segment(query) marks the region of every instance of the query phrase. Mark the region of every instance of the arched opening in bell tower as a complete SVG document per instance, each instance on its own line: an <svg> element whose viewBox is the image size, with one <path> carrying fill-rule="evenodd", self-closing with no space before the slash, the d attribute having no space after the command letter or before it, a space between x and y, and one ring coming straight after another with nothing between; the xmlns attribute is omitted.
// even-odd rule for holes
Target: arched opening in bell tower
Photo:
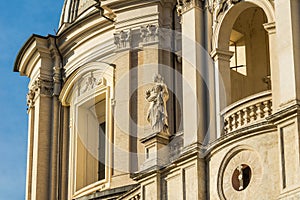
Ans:
<svg viewBox="0 0 300 200"><path fill-rule="evenodd" d="M249 96L271 89L270 76L269 51L268 42L268 36L263 26L263 25L267 20L263 10L257 7L252 7L243 11L237 18L231 30L230 37L228 42L229 46L228 50L233 53L230 59L230 63L228 67L230 67L230 74L222 74L222 76L230 76L230 85L231 97L228 101L228 105Z"/></svg>

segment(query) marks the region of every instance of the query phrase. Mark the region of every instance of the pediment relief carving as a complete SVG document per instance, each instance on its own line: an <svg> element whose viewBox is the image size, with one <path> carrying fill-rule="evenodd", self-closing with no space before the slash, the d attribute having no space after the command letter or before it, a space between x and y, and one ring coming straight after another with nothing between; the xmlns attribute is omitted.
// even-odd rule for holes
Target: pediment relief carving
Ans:
<svg viewBox="0 0 300 200"><path fill-rule="evenodd" d="M80 83L79 87L79 91L78 96L80 96L94 89L99 86L106 86L106 79L102 76L100 77L96 75L98 74L94 75L94 72L90 72L88 76L83 77L82 81Z"/></svg>

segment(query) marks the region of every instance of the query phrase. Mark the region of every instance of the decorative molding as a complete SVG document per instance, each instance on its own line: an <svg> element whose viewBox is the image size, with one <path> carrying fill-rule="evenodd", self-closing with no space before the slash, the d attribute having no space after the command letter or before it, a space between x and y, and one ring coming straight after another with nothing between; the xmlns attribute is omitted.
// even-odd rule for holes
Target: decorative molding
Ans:
<svg viewBox="0 0 300 200"><path fill-rule="evenodd" d="M221 163L218 174L217 187L218 195L221 200L232 199L239 199L240 195L239 193L235 191L232 185L232 174L236 167L242 164L245 164L251 167L251 181L249 185L260 185L262 180L262 173L263 175L262 164L260 158L258 154L253 147L248 146L244 145L239 145L230 150L225 156ZM249 190L253 190L253 187L249 187Z"/></svg>
<svg viewBox="0 0 300 200"><path fill-rule="evenodd" d="M239 3L242 0L208 0L207 3L207 7L208 9L213 15L214 22L217 23L218 16L223 13L227 10L232 6L235 4Z"/></svg>
<svg viewBox="0 0 300 200"><path fill-rule="evenodd" d="M177 0L177 10L178 16L180 16L189 10L196 7L201 8L203 0Z"/></svg>
<svg viewBox="0 0 300 200"><path fill-rule="evenodd" d="M210 54L214 61L221 60L225 61L230 62L231 57L233 56L234 52L222 50L220 49L217 49L213 50Z"/></svg>
<svg viewBox="0 0 300 200"><path fill-rule="evenodd" d="M91 74L89 77L87 77L83 85L80 89L80 95L88 91L89 90L91 90L95 88L97 84L96 82L97 82L95 77L94 76L92 71Z"/></svg>
<svg viewBox="0 0 300 200"><path fill-rule="evenodd" d="M33 90L29 90L28 94L27 95L27 103L28 109L30 109L34 107L34 103L35 93Z"/></svg>
<svg viewBox="0 0 300 200"><path fill-rule="evenodd" d="M50 97L54 96L53 95L53 81L44 80L40 78L38 78L32 85L32 86L29 90L28 94L27 95L27 103L28 109L34 107L35 102L35 98L36 98L40 95L44 95Z"/></svg>
<svg viewBox="0 0 300 200"><path fill-rule="evenodd" d="M146 45L150 45L156 43L158 43L162 36L163 35L159 33L159 26L156 24L149 24L145 26L142 26L134 30L128 29L130 30L124 30L114 33L114 44L116 45L117 51L127 50L133 48L140 46L141 47Z"/></svg>
<svg viewBox="0 0 300 200"><path fill-rule="evenodd" d="M116 106L116 99L111 99L111 106L114 107Z"/></svg>
<svg viewBox="0 0 300 200"><path fill-rule="evenodd" d="M149 43L158 42L159 38L158 37L159 34L158 33L159 28L158 25L155 25L151 24L153 25L142 26L140 29L141 36L142 42L143 43Z"/></svg>
<svg viewBox="0 0 300 200"><path fill-rule="evenodd" d="M52 96L53 94L53 83L52 81L44 80L40 78L39 79L35 81L32 87L32 90L36 93L35 95L37 95L37 93L42 94L40 95Z"/></svg>
<svg viewBox="0 0 300 200"><path fill-rule="evenodd" d="M118 47L116 48L121 49L130 48L131 47L131 43L132 33L131 29L130 29L126 31L123 30L119 32L115 33L114 34L114 44Z"/></svg>
<svg viewBox="0 0 300 200"><path fill-rule="evenodd" d="M90 72L90 75L84 78L83 79L81 82L79 90L79 92L78 96L80 96L89 91L94 89L98 86L100 85L104 85L104 86L106 85L106 81L104 77L100 77L97 81L97 77L96 79L93 72Z"/></svg>
<svg viewBox="0 0 300 200"><path fill-rule="evenodd" d="M264 28L268 33L269 35L277 33L276 32L276 23L274 22L270 22L272 23L267 23L263 24Z"/></svg>

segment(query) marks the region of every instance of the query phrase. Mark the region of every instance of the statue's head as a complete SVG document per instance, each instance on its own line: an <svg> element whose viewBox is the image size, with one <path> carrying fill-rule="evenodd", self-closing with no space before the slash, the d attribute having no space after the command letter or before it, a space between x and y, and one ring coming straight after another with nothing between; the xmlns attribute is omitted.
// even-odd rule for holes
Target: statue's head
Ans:
<svg viewBox="0 0 300 200"><path fill-rule="evenodd" d="M155 74L154 77L154 82L157 83L163 83L164 81L163 77L159 74Z"/></svg>

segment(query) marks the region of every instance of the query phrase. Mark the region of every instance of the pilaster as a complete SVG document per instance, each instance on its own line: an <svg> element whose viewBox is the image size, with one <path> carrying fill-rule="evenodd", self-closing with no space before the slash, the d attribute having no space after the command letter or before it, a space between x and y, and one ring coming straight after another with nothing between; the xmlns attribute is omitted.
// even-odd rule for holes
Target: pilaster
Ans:
<svg viewBox="0 0 300 200"><path fill-rule="evenodd" d="M280 90L279 101L277 104L281 107L289 106L289 104L294 104L299 102L300 96L300 78L299 80L300 72L300 34L299 36L300 28L299 22L300 18L300 2L293 0L279 0L275 2L275 9L277 44L278 65L279 85Z"/></svg>
<svg viewBox="0 0 300 200"><path fill-rule="evenodd" d="M182 8L180 13L182 16L182 36L183 80L183 113L184 135L184 147L197 142L202 143L207 135L207 118L206 114L207 100L207 70L206 66L207 58L207 53L203 47L205 46L204 33L201 29L204 28L204 12L202 8L202 1L195 0L191 1L179 1L179 8Z"/></svg>
<svg viewBox="0 0 300 200"><path fill-rule="evenodd" d="M116 75L115 102L115 106L113 111L114 119L114 131L113 135L114 139L113 152L113 167L112 165L113 172L113 176L125 178L125 179L129 178L130 166L130 134L131 118L129 114L130 112L130 79L131 57L131 44L128 40L125 46L119 46L116 44L117 47L116 52L116 59L112 62L117 66ZM131 32L127 30L124 30L123 33L130 34L128 37L132 37ZM124 113L124 115L120 115L119 113Z"/></svg>
<svg viewBox="0 0 300 200"><path fill-rule="evenodd" d="M62 145L60 149L60 162L61 170L59 174L60 180L58 187L60 192L59 191L60 199L67 199L68 197L68 192L69 172L69 142L70 138L69 125L70 109L71 108L63 106L65 107L62 107L63 111L62 128L62 135L60 138L60 144Z"/></svg>
<svg viewBox="0 0 300 200"><path fill-rule="evenodd" d="M271 74L272 92L272 99L273 109L275 112L279 109L280 105L280 71L278 63L278 58L280 54L278 56L277 49L277 39L276 28L276 24L275 22L272 22L264 24L264 27L268 34L269 39L269 43L270 63Z"/></svg>
<svg viewBox="0 0 300 200"><path fill-rule="evenodd" d="M273 114L272 119L278 128L279 149L281 153L280 157L281 179L281 194L279 199L291 199L299 195L300 184L299 179L300 170L299 163L300 163L299 158L300 153L299 148L299 134L300 130L299 125L300 120L299 115L300 85L300 34L299 36L300 28L299 22L300 18L300 2L293 0L275 0L276 36L276 45L278 65L274 79L278 79L278 81L274 83L272 79L273 88L275 95L273 98L279 99L275 103L275 111ZM273 39L271 35L270 42Z"/></svg>
<svg viewBox="0 0 300 200"><path fill-rule="evenodd" d="M29 151L30 157L33 159L30 161L31 169L30 167L31 172L29 172L32 176L31 180L28 180L30 183L28 190L31 190L31 195L26 198L31 199L49 199L50 193L50 186L51 182L50 175L50 170L51 166L50 163L51 141L51 123L52 101L52 88L51 81L41 79L37 79L34 83L29 94L34 96L31 103L31 107L29 111L30 117L34 116L34 121L30 127L29 134L32 134L33 139L30 139L30 146L33 151Z"/></svg>

